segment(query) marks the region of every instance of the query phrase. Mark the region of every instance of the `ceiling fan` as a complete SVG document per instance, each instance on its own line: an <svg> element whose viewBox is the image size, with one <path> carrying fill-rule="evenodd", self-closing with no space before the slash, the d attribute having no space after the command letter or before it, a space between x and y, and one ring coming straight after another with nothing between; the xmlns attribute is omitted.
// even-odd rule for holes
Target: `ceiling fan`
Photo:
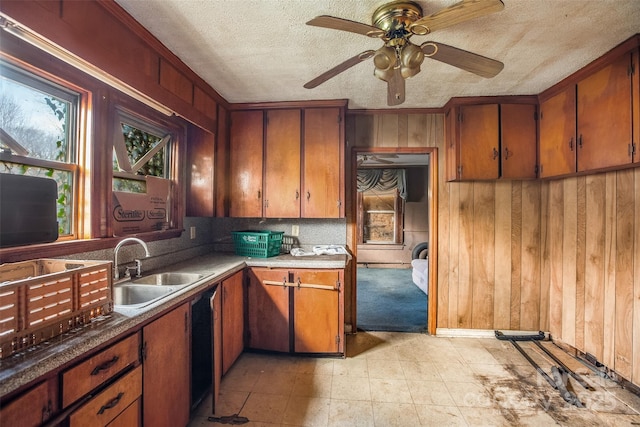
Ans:
<svg viewBox="0 0 640 427"><path fill-rule="evenodd" d="M416 45L409 40L413 35L422 36L427 35L437 30L502 10L504 6L501 0L465 0L427 16L422 16L423 12L421 6L413 1L396 0L381 6L373 13L371 25L326 15L319 16L307 22L308 25L351 32L382 40L384 45L376 50L367 50L339 64L305 84L305 88L312 89L361 62L373 57L374 67L374 75L387 83L387 101L390 106L402 104L405 99L405 80L417 74L425 56L487 78L495 77L505 66L499 61L437 42L429 41Z"/></svg>

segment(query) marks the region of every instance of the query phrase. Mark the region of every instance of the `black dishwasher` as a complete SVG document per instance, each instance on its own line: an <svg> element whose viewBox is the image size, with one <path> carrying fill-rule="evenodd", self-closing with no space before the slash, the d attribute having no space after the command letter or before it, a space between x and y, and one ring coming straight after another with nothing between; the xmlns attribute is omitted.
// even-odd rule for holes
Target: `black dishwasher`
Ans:
<svg viewBox="0 0 640 427"><path fill-rule="evenodd" d="M191 358L191 410L194 410L211 391L213 374L212 357L212 313L210 304L210 300L216 290L214 288L203 293L192 303Z"/></svg>

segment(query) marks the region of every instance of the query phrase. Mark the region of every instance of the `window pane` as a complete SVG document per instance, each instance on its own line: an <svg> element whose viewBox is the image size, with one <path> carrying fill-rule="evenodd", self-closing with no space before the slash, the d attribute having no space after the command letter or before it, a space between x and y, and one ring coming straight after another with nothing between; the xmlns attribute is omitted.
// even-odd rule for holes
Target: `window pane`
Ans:
<svg viewBox="0 0 640 427"><path fill-rule="evenodd" d="M396 192L384 193L378 193L374 191L367 191L363 193L362 201L363 207L363 239L365 243L395 243L395 230L396 226L395 221L396 214L395 210L396 204Z"/></svg>
<svg viewBox="0 0 640 427"><path fill-rule="evenodd" d="M0 60L0 143L2 147L0 166L3 173L17 174L53 178L58 184L58 220L60 236L67 236L75 234L74 220L76 209L74 195L78 170L75 155L75 141L78 107L80 98L79 94L57 84L8 64Z"/></svg>
<svg viewBox="0 0 640 427"><path fill-rule="evenodd" d="M121 123L123 135L129 161L132 166L146 154L162 141L162 137L146 132L126 123ZM165 177L165 169L164 148L162 148L147 162L139 169L133 172L139 175L148 175L160 177ZM114 170L125 169L124 167L118 168L117 160L114 153Z"/></svg>
<svg viewBox="0 0 640 427"><path fill-rule="evenodd" d="M58 188L57 209L58 226L60 235L68 235L72 233L73 219L73 178L74 174L70 171L39 167L8 162L2 162L2 172L5 173L24 175L55 179Z"/></svg>
<svg viewBox="0 0 640 427"><path fill-rule="evenodd" d="M0 81L0 127L18 143L28 151L28 157L54 161L67 162L71 160L69 129L70 129L72 105L70 101L57 96L50 91L46 92L37 87L27 86L4 75ZM45 88L43 84L25 79L25 83L37 83L36 85ZM12 147L4 140L2 144L6 149Z"/></svg>

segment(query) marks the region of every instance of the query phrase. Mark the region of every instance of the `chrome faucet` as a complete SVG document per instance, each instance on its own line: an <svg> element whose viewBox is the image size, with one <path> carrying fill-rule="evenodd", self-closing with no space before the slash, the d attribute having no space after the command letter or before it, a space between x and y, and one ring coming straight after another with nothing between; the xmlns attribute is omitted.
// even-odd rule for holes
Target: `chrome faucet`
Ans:
<svg viewBox="0 0 640 427"><path fill-rule="evenodd" d="M127 243L138 243L143 246L147 258L151 256L148 248L145 242L138 238L133 237L129 237L120 241L116 246L114 250L114 279L118 280L120 277L118 262L118 253L121 247ZM137 276L141 276L141 264L140 260L136 259L136 266ZM128 274L129 269L127 269Z"/></svg>

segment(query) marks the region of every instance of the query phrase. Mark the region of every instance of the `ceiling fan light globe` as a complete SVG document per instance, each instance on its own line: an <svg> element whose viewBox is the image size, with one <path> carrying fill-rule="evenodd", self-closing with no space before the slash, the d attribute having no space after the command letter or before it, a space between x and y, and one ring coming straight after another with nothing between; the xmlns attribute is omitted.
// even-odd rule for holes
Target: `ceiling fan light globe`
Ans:
<svg viewBox="0 0 640 427"><path fill-rule="evenodd" d="M411 68L411 67L402 66L401 69L401 74L404 79L406 79L410 78L414 76L420 72L420 66Z"/></svg>
<svg viewBox="0 0 640 427"><path fill-rule="evenodd" d="M377 50L375 54L373 59L375 67L380 70L389 70L393 68L396 64L396 58L395 51L392 47L384 46Z"/></svg>
<svg viewBox="0 0 640 427"><path fill-rule="evenodd" d="M374 75L381 80L387 82L393 77L394 73L394 68L386 69L381 69L375 68L374 71Z"/></svg>
<svg viewBox="0 0 640 427"><path fill-rule="evenodd" d="M424 60L424 53L421 48L413 44L407 44L402 50L401 54L402 64L404 67L411 68L416 68L419 70L420 66Z"/></svg>

